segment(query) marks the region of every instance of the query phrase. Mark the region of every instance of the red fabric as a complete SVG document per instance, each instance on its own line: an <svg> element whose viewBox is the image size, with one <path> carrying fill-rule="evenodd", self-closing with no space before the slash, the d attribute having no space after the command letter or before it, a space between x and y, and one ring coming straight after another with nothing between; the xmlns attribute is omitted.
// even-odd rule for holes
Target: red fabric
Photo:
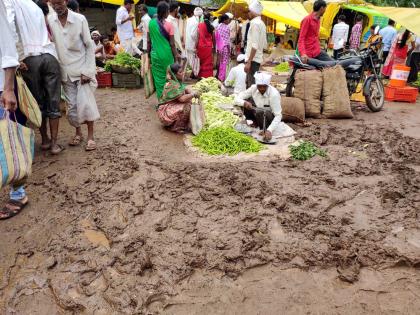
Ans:
<svg viewBox="0 0 420 315"><path fill-rule="evenodd" d="M198 39L198 44L197 55L200 60L200 71L197 77L204 78L213 77L213 58L212 54L213 46L213 39L212 35L207 30L205 23L200 23L198 27L199 38Z"/></svg>
<svg viewBox="0 0 420 315"><path fill-rule="evenodd" d="M302 20L301 25L299 38L298 43L298 49L301 56L305 55L311 58L317 57L321 52L319 38L320 24L320 20L316 18L314 13L307 16Z"/></svg>

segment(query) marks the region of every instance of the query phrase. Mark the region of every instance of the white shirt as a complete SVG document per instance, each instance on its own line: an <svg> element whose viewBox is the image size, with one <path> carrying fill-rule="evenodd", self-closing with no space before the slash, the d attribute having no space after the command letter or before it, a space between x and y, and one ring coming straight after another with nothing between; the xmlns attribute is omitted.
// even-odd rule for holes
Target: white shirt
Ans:
<svg viewBox="0 0 420 315"><path fill-rule="evenodd" d="M415 45L416 45L414 50L413 51L413 52L418 53L420 52L420 36L417 36L415 40Z"/></svg>
<svg viewBox="0 0 420 315"><path fill-rule="evenodd" d="M196 51L196 46L198 38L198 32L199 18L195 16L193 16L187 19L186 30L185 49L188 51Z"/></svg>
<svg viewBox="0 0 420 315"><path fill-rule="evenodd" d="M333 49L336 50L344 48L344 46L348 39L349 29L349 25L343 22L341 22L334 25L333 30L332 38L333 42Z"/></svg>
<svg viewBox="0 0 420 315"><path fill-rule="evenodd" d="M212 26L213 26L215 30L219 24L219 22L218 18L215 18L213 22L212 21Z"/></svg>
<svg viewBox="0 0 420 315"><path fill-rule="evenodd" d="M73 82L80 80L82 74L90 78L95 78L96 73L95 56L95 45L91 37L88 24L86 18L82 15L69 10L65 26L63 27L56 13L47 18L48 20L56 47L61 68L62 79L64 83L69 79Z"/></svg>
<svg viewBox="0 0 420 315"><path fill-rule="evenodd" d="M180 33L178 25L178 19L174 17L171 15L170 14L166 20L166 21L170 22L173 26L174 30L174 39L176 48L182 53L183 51L183 47L182 45Z"/></svg>
<svg viewBox="0 0 420 315"><path fill-rule="evenodd" d="M267 47L267 43L266 26L259 15L251 20L247 40L247 46L245 52L247 62L251 53L252 48L256 49L256 53L253 61L262 64L263 62L263 50Z"/></svg>
<svg viewBox="0 0 420 315"><path fill-rule="evenodd" d="M146 13L141 19L141 23L140 23L138 28L142 33L143 46L143 50L145 51L147 50L147 46L149 29L149 23L151 20L150 16Z"/></svg>
<svg viewBox="0 0 420 315"><path fill-rule="evenodd" d="M122 6L117 10L116 17L117 33L120 40L120 41L131 40L134 36L133 26L131 21L129 20L122 24L122 21L127 19L130 16L128 11L127 10L124 6Z"/></svg>
<svg viewBox="0 0 420 315"><path fill-rule="evenodd" d="M14 43L13 33L8 22L7 17L7 12L3 2L0 1L0 53L0 65L1 63L0 72L0 92L4 91L4 70L2 70L6 68L17 67L19 64L18 59L18 55L17 51L16 46L11 43Z"/></svg>
<svg viewBox="0 0 420 315"><path fill-rule="evenodd" d="M233 86L234 88L234 94L238 94L246 90L246 79L247 75L244 70L245 64L241 63L231 69L225 81L225 86Z"/></svg>
<svg viewBox="0 0 420 315"><path fill-rule="evenodd" d="M4 0L11 29L13 33L18 51L20 61L30 56L36 56L47 53L57 58L56 50L53 43L49 39L47 28L42 10L31 0Z"/></svg>
<svg viewBox="0 0 420 315"><path fill-rule="evenodd" d="M250 88L239 94L235 96L235 104L239 106L243 106L246 100L252 97L252 98L255 103L256 107L264 109L265 105L269 105L274 116L275 116L271 124L267 129L268 131L272 132L277 129L280 123L282 118L281 99L278 90L270 85L267 89L266 94L262 95L257 88L257 85L252 85Z"/></svg>

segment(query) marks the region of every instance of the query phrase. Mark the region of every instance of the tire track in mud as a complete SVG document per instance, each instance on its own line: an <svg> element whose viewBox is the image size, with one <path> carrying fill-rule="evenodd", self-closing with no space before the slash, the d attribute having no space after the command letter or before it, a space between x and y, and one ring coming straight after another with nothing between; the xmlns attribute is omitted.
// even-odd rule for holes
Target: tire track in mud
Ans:
<svg viewBox="0 0 420 315"><path fill-rule="evenodd" d="M342 281L356 282L361 267L379 267L405 264L416 268L420 267L420 252L405 250L388 242L396 223L406 230L418 229L420 173L420 142L387 128L357 126L351 129L315 125L299 129L300 136L326 147L329 152L329 159L316 158L306 162L286 161L200 163L196 161L171 161L157 157L145 159L140 152L129 151L136 144L127 137L125 145L111 140L91 156L84 167L76 170L83 175L77 177L61 176L60 170L43 180L33 178L36 189L52 200L55 209L49 218L41 218L39 223L52 230L47 242L39 245L33 240L22 237L17 249L29 253L19 268L27 271L20 275L14 266L11 277L13 284L0 291L9 313L18 312L22 307L21 296L34 294L55 304L65 313L94 312L132 314L146 313L150 306L157 303L164 306L166 297L178 294L177 285L198 270L217 270L232 278L251 268L268 263L306 269L313 267L337 267ZM36 276L38 280L28 284L28 279ZM59 227L47 224L54 221ZM25 291L31 285L33 291Z"/></svg>

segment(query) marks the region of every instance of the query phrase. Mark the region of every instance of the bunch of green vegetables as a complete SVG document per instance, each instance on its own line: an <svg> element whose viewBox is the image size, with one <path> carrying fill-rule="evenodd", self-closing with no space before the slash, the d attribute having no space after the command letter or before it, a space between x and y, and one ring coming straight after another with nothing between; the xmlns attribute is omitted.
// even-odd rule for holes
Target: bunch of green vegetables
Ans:
<svg viewBox="0 0 420 315"><path fill-rule="evenodd" d="M277 72L288 72L290 68L289 69L289 65L288 62L285 62L281 63L275 66L274 69Z"/></svg>
<svg viewBox="0 0 420 315"><path fill-rule="evenodd" d="M420 87L420 72L419 75L419 79L418 77L417 81L413 82L413 85L419 87Z"/></svg>
<svg viewBox="0 0 420 315"><path fill-rule="evenodd" d="M140 59L136 58L125 52L119 52L115 57L113 60L110 60L106 62L104 69L109 72L112 71L112 65L116 65L121 67L130 68L135 72L139 73L140 71L141 63Z"/></svg>
<svg viewBox="0 0 420 315"><path fill-rule="evenodd" d="M263 147L263 145L252 138L236 131L230 127L217 127L215 128L202 130L198 135L193 137L192 142L194 146L198 147L201 151L210 155L235 155L241 152L252 153L258 153Z"/></svg>
<svg viewBox="0 0 420 315"><path fill-rule="evenodd" d="M194 85L194 90L198 91L201 93L205 93L211 91L215 91L213 92L219 91L219 86L220 82L215 78L214 77L210 77L201 80Z"/></svg>
<svg viewBox="0 0 420 315"><path fill-rule="evenodd" d="M294 160L307 160L317 155L322 156L320 157L325 157L327 156L326 151L323 150L319 148L311 142L307 141L300 141L299 143L290 145L289 148L291 155Z"/></svg>
<svg viewBox="0 0 420 315"><path fill-rule="evenodd" d="M224 110L216 106L219 104L233 104L233 97L226 97L222 95L218 92L211 92L213 91L202 94L200 98L202 102L206 116L206 123L204 127L207 129L218 127L233 127L237 123L238 119L232 112Z"/></svg>

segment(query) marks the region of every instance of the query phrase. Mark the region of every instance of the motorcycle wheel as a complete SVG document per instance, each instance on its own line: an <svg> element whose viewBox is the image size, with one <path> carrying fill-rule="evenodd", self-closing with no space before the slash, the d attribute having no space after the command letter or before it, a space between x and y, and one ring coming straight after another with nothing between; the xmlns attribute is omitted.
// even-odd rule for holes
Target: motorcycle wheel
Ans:
<svg viewBox="0 0 420 315"><path fill-rule="evenodd" d="M381 81L374 77L370 77L372 78L368 78L364 88L364 92L366 103L369 109L373 112L379 112L383 107L385 99L385 96L384 87Z"/></svg>
<svg viewBox="0 0 420 315"><path fill-rule="evenodd" d="M287 98L288 97L293 97L294 83L295 82L294 78L290 78L287 83L286 90L285 90Z"/></svg>

